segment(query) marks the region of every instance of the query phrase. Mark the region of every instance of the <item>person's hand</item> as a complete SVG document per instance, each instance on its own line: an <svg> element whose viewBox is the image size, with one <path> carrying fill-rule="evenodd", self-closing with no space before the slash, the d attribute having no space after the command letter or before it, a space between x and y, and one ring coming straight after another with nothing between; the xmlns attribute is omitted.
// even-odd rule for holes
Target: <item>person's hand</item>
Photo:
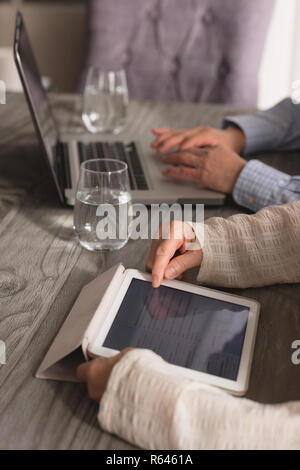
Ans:
<svg viewBox="0 0 300 470"><path fill-rule="evenodd" d="M242 130L234 126L230 126L223 130L203 126L199 126L194 128L186 130L157 128L151 130L156 137L151 146L160 154L164 154L176 147L180 150L185 150L192 147L201 147L221 145L229 148L235 152L240 153L244 150L246 143L245 135Z"/></svg>
<svg viewBox="0 0 300 470"><path fill-rule="evenodd" d="M152 272L152 283L153 287L159 287L164 278L169 280L181 277L182 273L188 269L201 265L203 255L201 249L193 250L187 250L188 243L195 243L196 239L194 231L189 224L178 221L174 221L170 223L169 232L169 238L163 239L163 230L161 226L160 231L160 238L152 241L152 245L146 263L146 269Z"/></svg>
<svg viewBox="0 0 300 470"><path fill-rule="evenodd" d="M77 368L77 376L80 382L86 382L90 398L98 402L100 402L103 395L106 389L109 378L113 368L116 364L126 353L133 348L126 348L115 356L108 358L97 358L90 361L82 364Z"/></svg>
<svg viewBox="0 0 300 470"><path fill-rule="evenodd" d="M229 194L231 194L233 190L240 173L247 162L236 153L231 150L227 147L217 146L212 147L198 148L192 148L184 151L173 153L163 157L162 162L171 166L163 171L163 175L169 178L173 178L183 180L188 180L196 182L207 188Z"/></svg>

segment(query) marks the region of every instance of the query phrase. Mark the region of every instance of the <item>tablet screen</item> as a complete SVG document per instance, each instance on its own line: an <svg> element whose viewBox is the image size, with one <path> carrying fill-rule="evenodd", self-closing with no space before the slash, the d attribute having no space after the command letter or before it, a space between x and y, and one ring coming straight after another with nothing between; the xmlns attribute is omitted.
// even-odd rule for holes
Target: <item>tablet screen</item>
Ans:
<svg viewBox="0 0 300 470"><path fill-rule="evenodd" d="M120 350L126 347L148 348L160 355L167 361L176 365L232 380L237 380L238 373L249 313L249 308L247 307L164 286L154 289L150 282L134 278L131 282L103 345L104 347Z"/></svg>

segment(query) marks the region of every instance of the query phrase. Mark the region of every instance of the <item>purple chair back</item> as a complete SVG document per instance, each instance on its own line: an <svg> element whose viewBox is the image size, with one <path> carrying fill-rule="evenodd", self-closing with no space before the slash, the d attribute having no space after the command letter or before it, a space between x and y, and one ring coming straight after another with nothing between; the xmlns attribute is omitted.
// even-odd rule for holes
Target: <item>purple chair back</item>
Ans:
<svg viewBox="0 0 300 470"><path fill-rule="evenodd" d="M268 26L273 8L274 0L88 0L88 33L85 60L78 87L81 92L89 65L97 65L105 69L125 69L127 74L130 97L140 99L172 100L236 104L242 106L256 106L258 72Z"/></svg>

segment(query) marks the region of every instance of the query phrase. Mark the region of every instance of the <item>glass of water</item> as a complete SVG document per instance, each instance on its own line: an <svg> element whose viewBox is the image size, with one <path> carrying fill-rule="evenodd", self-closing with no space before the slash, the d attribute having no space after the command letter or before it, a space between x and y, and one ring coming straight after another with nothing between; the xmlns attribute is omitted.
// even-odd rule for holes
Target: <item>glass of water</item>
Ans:
<svg viewBox="0 0 300 470"><path fill-rule="evenodd" d="M81 245L91 251L110 251L120 249L127 243L129 236L129 230L131 207L131 198L128 174L127 164L119 160L113 159L93 159L85 161L81 164L74 211L74 228Z"/></svg>
<svg viewBox="0 0 300 470"><path fill-rule="evenodd" d="M91 67L88 72L83 97L83 105L82 118L87 130L93 133L109 133L118 134L124 127L126 118L128 103L128 91L127 87L126 74L124 70L116 71L105 71L101 70L97 67Z"/></svg>

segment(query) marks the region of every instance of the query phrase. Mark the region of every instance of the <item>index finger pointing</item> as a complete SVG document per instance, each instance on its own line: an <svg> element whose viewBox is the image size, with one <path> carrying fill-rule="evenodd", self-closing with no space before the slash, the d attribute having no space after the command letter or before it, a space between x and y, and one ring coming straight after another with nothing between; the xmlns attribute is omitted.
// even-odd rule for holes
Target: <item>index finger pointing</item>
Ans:
<svg viewBox="0 0 300 470"><path fill-rule="evenodd" d="M159 287L164 277L164 274L167 266L179 247L181 241L177 239L169 239L167 240L163 240L158 247L154 258L152 270L152 287Z"/></svg>

